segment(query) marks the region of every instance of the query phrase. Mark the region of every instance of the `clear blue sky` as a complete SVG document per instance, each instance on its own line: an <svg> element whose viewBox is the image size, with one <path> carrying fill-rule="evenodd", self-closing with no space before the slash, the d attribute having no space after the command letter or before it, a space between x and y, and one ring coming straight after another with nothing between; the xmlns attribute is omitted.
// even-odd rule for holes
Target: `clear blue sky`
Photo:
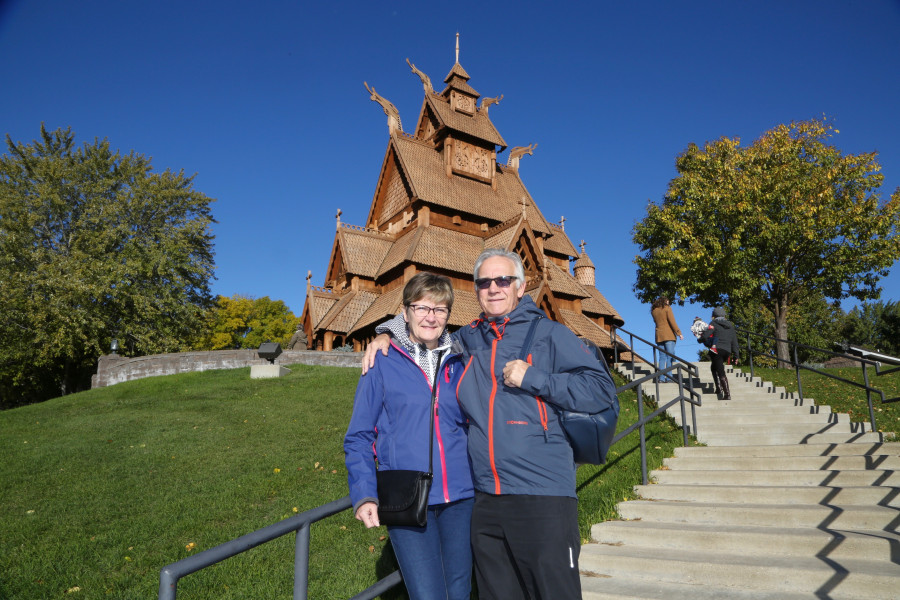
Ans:
<svg viewBox="0 0 900 600"><path fill-rule="evenodd" d="M583 239L598 270L598 286L636 333L653 336L648 307L635 301L632 226L644 217L648 200L659 201L674 174L674 157L690 143L737 136L748 143L779 123L825 116L842 132L832 142L848 154L876 150L885 176L882 199L900 185L900 4L895 0L716 1L423 3L419 2L285 2L81 0L0 0L0 132L25 143L37 138L41 121L50 129L72 126L78 143L106 137L114 148L152 156L154 167L196 173L195 188L218 200L214 203L217 275L213 292L282 299L298 316L303 309L307 270L313 270L313 284L322 286L334 236L336 210L343 209L342 221L364 226L388 139L385 114L362 87L365 80L398 107L407 132L414 128L423 97L422 85L404 61L407 57L439 86L454 62L455 33L460 32L460 61L480 95L505 97L490 115L510 147L538 143L536 152L522 159L520 174L548 221L566 217L565 229L575 244ZM686 332L694 315L708 317L709 309L676 306L676 319ZM900 270L882 281L884 299L900 299ZM690 335L678 348L692 356Z"/></svg>

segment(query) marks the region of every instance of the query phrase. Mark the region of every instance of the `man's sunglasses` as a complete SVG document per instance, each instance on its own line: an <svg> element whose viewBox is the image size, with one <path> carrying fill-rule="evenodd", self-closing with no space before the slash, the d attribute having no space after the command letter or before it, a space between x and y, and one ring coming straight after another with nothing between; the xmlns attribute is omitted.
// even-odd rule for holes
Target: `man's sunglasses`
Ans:
<svg viewBox="0 0 900 600"><path fill-rule="evenodd" d="M475 284L478 289L483 290L490 288L492 282L497 284L498 288L506 288L510 286L512 282L518 279L516 276L499 276L501 277L487 278L479 278L475 279Z"/></svg>

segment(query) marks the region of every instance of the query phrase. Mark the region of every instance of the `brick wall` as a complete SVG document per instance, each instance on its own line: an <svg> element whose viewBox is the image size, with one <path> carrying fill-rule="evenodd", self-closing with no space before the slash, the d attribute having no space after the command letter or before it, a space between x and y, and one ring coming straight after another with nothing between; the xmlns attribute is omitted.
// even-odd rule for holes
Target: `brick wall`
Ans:
<svg viewBox="0 0 900 600"><path fill-rule="evenodd" d="M97 373L92 377L92 388L103 387L126 381L148 377L174 374L184 372L240 368L258 364L268 364L265 360L259 358L256 349L174 353L129 358L116 355L107 355L99 357ZM362 353L308 351L300 350L284 350L274 363L281 365L301 364L360 368Z"/></svg>

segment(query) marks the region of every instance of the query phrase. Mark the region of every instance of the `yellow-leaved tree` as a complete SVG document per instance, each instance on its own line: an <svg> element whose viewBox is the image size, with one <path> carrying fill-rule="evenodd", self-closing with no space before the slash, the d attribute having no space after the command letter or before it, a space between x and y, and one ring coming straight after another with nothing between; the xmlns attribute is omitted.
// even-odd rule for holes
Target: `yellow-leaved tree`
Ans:
<svg viewBox="0 0 900 600"><path fill-rule="evenodd" d="M215 306L207 315L207 331L195 345L195 349L208 350L239 349L254 349L264 342L277 342L285 347L301 321L281 300L272 300L267 296L255 299L238 294L231 297L218 296Z"/></svg>

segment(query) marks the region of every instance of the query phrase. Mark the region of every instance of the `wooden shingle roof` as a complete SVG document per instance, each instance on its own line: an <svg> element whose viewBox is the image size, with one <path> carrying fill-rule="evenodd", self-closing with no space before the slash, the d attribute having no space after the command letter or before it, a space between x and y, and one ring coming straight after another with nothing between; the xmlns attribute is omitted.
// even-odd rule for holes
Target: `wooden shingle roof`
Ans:
<svg viewBox="0 0 900 600"><path fill-rule="evenodd" d="M610 316L615 324L620 326L624 324L624 320L606 299L601 292L594 287L590 286L583 286L585 290L589 292L591 298L587 299L582 302L582 309L586 312L603 316Z"/></svg>
<svg viewBox="0 0 900 600"><path fill-rule="evenodd" d="M387 254L378 271L378 277L382 276L393 268L407 261L411 249L415 246L414 242L419 235L421 235L422 228L414 228L409 231L398 238L396 242L392 245Z"/></svg>
<svg viewBox="0 0 900 600"><path fill-rule="evenodd" d="M450 106L448 100L436 95L426 95L426 102L433 112L441 125L454 131L460 132L501 147L501 150L507 146L505 142L490 120L487 114L479 111L470 116L458 112Z"/></svg>
<svg viewBox="0 0 900 600"><path fill-rule="evenodd" d="M310 319L313 327L317 327L331 308L332 308L339 299L337 295L330 291L324 291L319 288L312 288L307 295L307 302L309 306L310 314Z"/></svg>
<svg viewBox="0 0 900 600"><path fill-rule="evenodd" d="M437 268L457 272L468 273L478 256L484 248L483 240L479 237L439 227L429 227L424 229L415 246L412 250L411 259L413 263L427 267Z"/></svg>
<svg viewBox="0 0 900 600"><path fill-rule="evenodd" d="M573 244L562 227L552 223L548 223L550 231L553 235L544 241L544 246L545 250L568 256L576 256L577 252Z"/></svg>
<svg viewBox="0 0 900 600"><path fill-rule="evenodd" d="M378 294L367 291L350 291L341 298L329 311L323 319L319 327L340 333L349 333L360 318L378 297Z"/></svg>
<svg viewBox="0 0 900 600"><path fill-rule="evenodd" d="M373 302L358 320L354 326L353 331L359 330L371 325L379 323L399 312L402 300L402 296L403 288L397 287L382 294Z"/></svg>
<svg viewBox="0 0 900 600"><path fill-rule="evenodd" d="M373 232L357 227L347 225L342 223L338 232L343 251L342 255L348 273L374 279L380 267L394 242L394 237L387 234Z"/></svg>
<svg viewBox="0 0 900 600"><path fill-rule="evenodd" d="M591 297L585 286L579 284L575 278L566 271L551 261L547 260L546 264L550 271L549 281L551 290L556 294L564 294L578 298L586 298Z"/></svg>
<svg viewBox="0 0 900 600"><path fill-rule="evenodd" d="M546 234L550 232L550 226L529 195L516 171L499 166L495 175L496 191L488 184L463 177L447 177L442 155L429 143L416 140L408 136L395 134L391 139L399 159L408 177L414 196L429 204L446 207L452 210L480 217L492 221L505 221L516 216L522 212L521 202L523 197L527 202L526 212L530 226L535 232Z"/></svg>
<svg viewBox="0 0 900 600"><path fill-rule="evenodd" d="M612 348L613 344L609 333L604 329L580 313L564 309L560 309L561 314L566 325L577 335L588 339L596 344L601 348Z"/></svg>

